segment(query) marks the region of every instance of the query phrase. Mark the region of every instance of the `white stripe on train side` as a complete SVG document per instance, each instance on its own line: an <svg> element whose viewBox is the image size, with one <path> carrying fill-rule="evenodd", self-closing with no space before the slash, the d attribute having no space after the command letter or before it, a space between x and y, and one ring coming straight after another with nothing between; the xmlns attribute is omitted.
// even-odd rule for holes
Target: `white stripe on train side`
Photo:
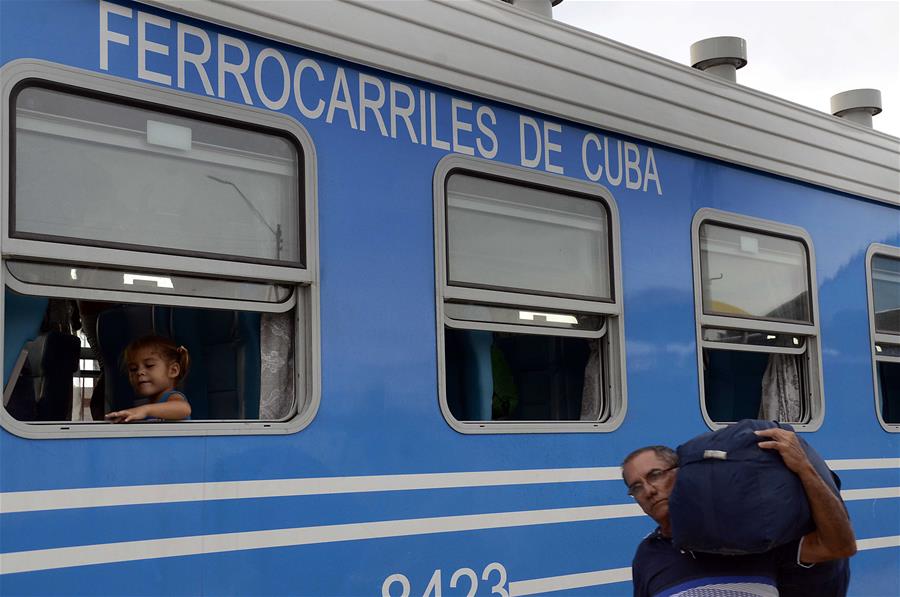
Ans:
<svg viewBox="0 0 900 597"><path fill-rule="evenodd" d="M864 489L842 490L841 495L844 501L853 501L871 499L900 498L900 487L885 487L881 488L870 488Z"/></svg>
<svg viewBox="0 0 900 597"><path fill-rule="evenodd" d="M900 468L900 458L875 458L873 459L845 459L827 460L826 463L832 471L857 470L864 470L885 469Z"/></svg>
<svg viewBox="0 0 900 597"><path fill-rule="evenodd" d="M25 551L0 554L0 574L45 570L68 567L277 547L406 536L636 517L644 515L636 504L614 504L598 506L410 519L157 539ZM620 480L619 467L587 468L343 477L212 483L158 485L0 493L0 508L4 513L184 501L260 498L280 496L471 487ZM613 569L513 582L510 586L511 594L524 595L626 581L630 579L629 569ZM835 470L856 470L900 468L900 459L859 459L828 462ZM900 497L900 486L846 490L842 493L846 501ZM900 536L862 538L857 544L860 550L900 547Z"/></svg>
<svg viewBox="0 0 900 597"><path fill-rule="evenodd" d="M338 494L349 493L521 485L621 480L620 467L603 467L463 472L260 480L224 482L167 484L26 491L0 493L0 514L66 509L180 502ZM900 458L830 460L826 463L835 471L889 469L900 468ZM897 497L897 487L843 491L845 500ZM868 495L863 492L879 492Z"/></svg>
<svg viewBox="0 0 900 597"><path fill-rule="evenodd" d="M4 553L0 555L0 575L83 566L173 557L350 541L550 524L583 522L643 515L636 504L619 505L509 512L343 524L133 541ZM542 582L559 583L560 588L628 581L617 569L526 581L521 587L522 591L537 591ZM860 550L900 547L900 536L860 539L857 543ZM578 582L592 583L583 585L571 584Z"/></svg>
<svg viewBox="0 0 900 597"><path fill-rule="evenodd" d="M857 540L857 549L861 551L894 547L900 547L900 535L891 536L879 537Z"/></svg>
<svg viewBox="0 0 900 597"><path fill-rule="evenodd" d="M509 593L511 597L517 597L566 590L570 590L615 583L632 581L631 567L595 571L519 581L511 581L509 585Z"/></svg>
<svg viewBox="0 0 900 597"><path fill-rule="evenodd" d="M521 597L537 594L566 590L570 590L623 582L628 582L632 580L631 568L618 568L566 575L510 582L509 589L510 596ZM857 546L860 551L890 547L900 547L900 536L891 536L857 540Z"/></svg>
<svg viewBox="0 0 900 597"><path fill-rule="evenodd" d="M642 514L638 504L600 506L507 512L330 525L133 541L4 553L0 555L0 574L13 573L169 557L208 554L256 549L430 534L589 521L630 517Z"/></svg>
<svg viewBox="0 0 900 597"><path fill-rule="evenodd" d="M283 479L224 482L146 485L0 493L0 514L17 512L178 502L301 496L390 491L479 487L620 480L620 467L592 468L549 469L361 476Z"/></svg>

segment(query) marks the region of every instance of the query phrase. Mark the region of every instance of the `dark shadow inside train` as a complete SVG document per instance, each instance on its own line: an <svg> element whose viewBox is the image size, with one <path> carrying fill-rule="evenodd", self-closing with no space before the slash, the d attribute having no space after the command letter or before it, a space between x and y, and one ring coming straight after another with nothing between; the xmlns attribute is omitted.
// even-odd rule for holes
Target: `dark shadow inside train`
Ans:
<svg viewBox="0 0 900 597"><path fill-rule="evenodd" d="M900 363L884 362L879 362L877 366L880 390L881 394L880 398L882 417L885 423L892 424L900 424Z"/></svg>
<svg viewBox="0 0 900 597"><path fill-rule="evenodd" d="M447 404L454 418L461 421L577 421L592 417L583 412L586 371L591 355L591 340L583 338L453 329L448 327L445 331L446 377Z"/></svg>
<svg viewBox="0 0 900 597"><path fill-rule="evenodd" d="M795 403L796 416L785 422L803 422L807 420L807 383L805 377L806 368L800 363L807 355L774 355L763 352L750 352L704 349L704 380L706 409L710 419L717 422L726 422L760 418L761 403L767 390L767 380L777 375L777 369L786 368L793 371L799 382L797 389L783 392L789 401ZM787 362L787 365L775 365L780 362Z"/></svg>

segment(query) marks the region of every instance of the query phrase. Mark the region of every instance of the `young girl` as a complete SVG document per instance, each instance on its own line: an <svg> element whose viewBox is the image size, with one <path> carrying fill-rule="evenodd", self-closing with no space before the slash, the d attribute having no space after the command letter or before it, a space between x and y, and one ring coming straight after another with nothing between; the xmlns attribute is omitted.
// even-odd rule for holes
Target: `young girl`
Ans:
<svg viewBox="0 0 900 597"><path fill-rule="evenodd" d="M181 420L190 418L191 408L184 394L174 389L187 375L190 360L187 349L182 346L176 346L170 339L159 336L145 336L134 341L127 346L123 354L123 360L127 369L129 380L137 396L134 407L127 409L108 413L104 418L115 423L124 423L148 419Z"/></svg>

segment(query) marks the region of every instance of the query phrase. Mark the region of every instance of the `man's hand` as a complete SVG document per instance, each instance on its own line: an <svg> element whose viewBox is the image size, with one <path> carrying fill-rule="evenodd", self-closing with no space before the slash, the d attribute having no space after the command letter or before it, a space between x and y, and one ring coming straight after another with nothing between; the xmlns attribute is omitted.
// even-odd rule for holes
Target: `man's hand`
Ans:
<svg viewBox="0 0 900 597"><path fill-rule="evenodd" d="M799 475L807 469L812 468L805 451L795 433L781 428L771 428L769 429L755 431L756 435L763 438L768 438L768 441L760 441L758 444L760 448L777 450L783 459L786 466L793 472Z"/></svg>
<svg viewBox="0 0 900 597"><path fill-rule="evenodd" d="M816 529L803 537L798 557L800 561L809 564L850 557L857 552L855 536L846 511L841 500L822 479L808 458L800 441L794 432L778 428L755 431L756 435L766 439L758 443L760 448L777 450L788 468L799 476L805 492Z"/></svg>

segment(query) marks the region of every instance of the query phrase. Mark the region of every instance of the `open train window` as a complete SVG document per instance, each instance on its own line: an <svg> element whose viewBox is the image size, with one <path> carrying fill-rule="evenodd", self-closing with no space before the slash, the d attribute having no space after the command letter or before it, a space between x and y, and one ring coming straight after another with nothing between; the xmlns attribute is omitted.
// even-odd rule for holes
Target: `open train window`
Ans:
<svg viewBox="0 0 900 597"><path fill-rule="evenodd" d="M618 426L624 415L625 404L623 340L617 211L611 197L605 189L537 172L451 155L440 163L435 176L435 213L440 406L450 426L465 433L608 431Z"/></svg>
<svg viewBox="0 0 900 597"><path fill-rule="evenodd" d="M694 280L701 401L704 418L713 427L746 418L760 418L795 424L799 429L812 430L821 424L823 413L820 351L814 262L811 240L803 229L703 208L695 216L693 226Z"/></svg>
<svg viewBox="0 0 900 597"><path fill-rule="evenodd" d="M900 248L877 244L871 246L867 254L867 278L868 282L870 334L873 360L873 369L876 404L876 412L882 426L888 431L896 432L900 431Z"/></svg>
<svg viewBox="0 0 900 597"><path fill-rule="evenodd" d="M4 394L3 425L18 435L37 437L284 432L298 429L310 421L318 405L317 382L314 198L312 144L306 132L292 120L210 100L49 65L18 69L13 65L3 71L4 129L10 133L3 193L4 220L2 266ZM190 420L107 423L104 415L140 404L123 365L123 349L134 340L149 335L164 336L192 357L188 376L178 384L191 406Z"/></svg>

